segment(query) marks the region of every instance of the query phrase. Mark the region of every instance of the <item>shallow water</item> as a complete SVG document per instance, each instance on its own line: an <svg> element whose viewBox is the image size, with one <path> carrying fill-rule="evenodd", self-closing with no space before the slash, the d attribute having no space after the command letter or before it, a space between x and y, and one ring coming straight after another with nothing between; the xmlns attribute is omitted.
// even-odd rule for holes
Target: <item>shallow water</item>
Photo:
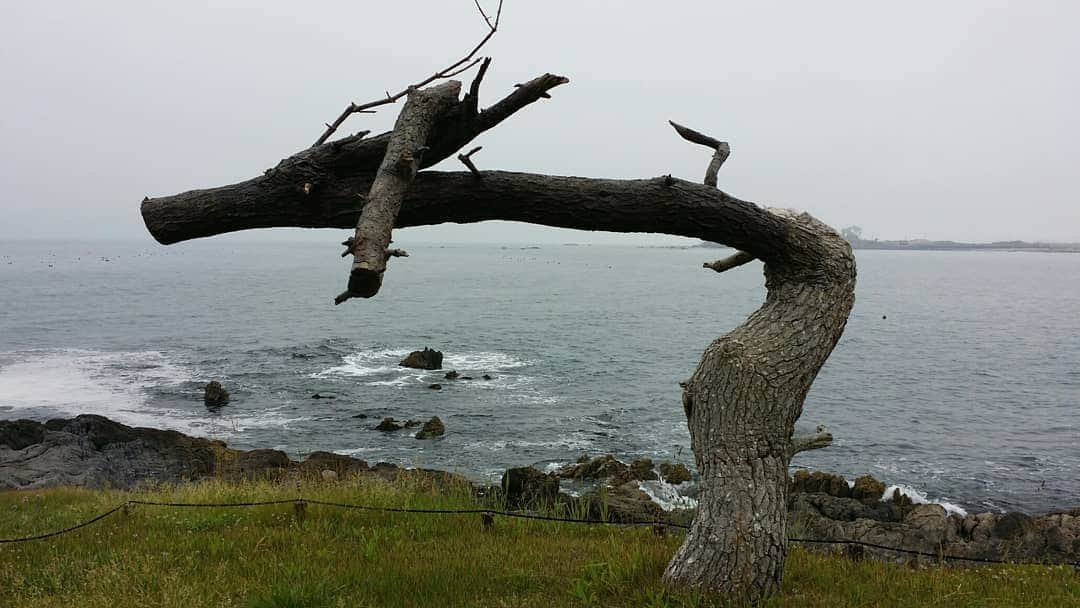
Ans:
<svg viewBox="0 0 1080 608"><path fill-rule="evenodd" d="M142 243L0 243L0 418L39 418L96 412L132 424L163 427L224 439L236 447L279 447L294 456L323 448L367 459L459 470L475 477L493 476L512 465L566 462L585 452L692 462L678 391L710 340L730 329L760 304L764 292L759 263L717 275L701 270L701 262L724 254L721 250L578 246L410 246L410 258L392 261L383 291L376 299L332 306L348 270L329 234L325 244L244 242L229 237L165 247ZM837 439L833 447L797 456L796 463L852 476L867 473L971 510L1019 509L1033 512L1080 505L1080 254L859 251L857 301L847 331L808 396L802 424L827 424ZM370 430L382 416L417 419L440 415L449 431L433 442ZM398 368L400 356L426 345L446 352L444 366L476 380L442 381L443 373ZM232 404L214 412L201 403L201 385L216 377L232 392ZM316 391L337 399L310 399Z"/></svg>

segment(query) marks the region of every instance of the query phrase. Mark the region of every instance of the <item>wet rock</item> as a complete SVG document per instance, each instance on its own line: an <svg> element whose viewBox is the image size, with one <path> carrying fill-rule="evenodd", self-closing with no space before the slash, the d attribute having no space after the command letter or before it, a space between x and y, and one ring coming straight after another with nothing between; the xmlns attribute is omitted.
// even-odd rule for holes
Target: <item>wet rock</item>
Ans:
<svg viewBox="0 0 1080 608"><path fill-rule="evenodd" d="M668 483L677 485L691 480L691 475L689 469L683 463L676 463L664 462L659 465L660 476Z"/></svg>
<svg viewBox="0 0 1080 608"><path fill-rule="evenodd" d="M421 351L414 351L410 353L403 359L399 362L399 366L419 369L432 370L442 369L443 353L439 351L426 347Z"/></svg>
<svg viewBox="0 0 1080 608"><path fill-rule="evenodd" d="M400 430L404 428L403 425L399 424L391 417L386 417L376 426L374 430L389 432Z"/></svg>
<svg viewBox="0 0 1080 608"><path fill-rule="evenodd" d="M876 521L900 521L899 511L886 504L880 502L872 505L850 498L837 497L821 492L813 493L794 493L789 495L788 502L788 508L793 517L798 516L812 515L826 518L835 521L854 521L858 519L870 519Z"/></svg>
<svg viewBox="0 0 1080 608"><path fill-rule="evenodd" d="M459 377L459 373L455 370L451 370L444 375L444 379L449 380L453 380L458 378Z"/></svg>
<svg viewBox="0 0 1080 608"><path fill-rule="evenodd" d="M414 420L410 419L405 422L404 425L405 428L411 428L418 427L424 424L422 420Z"/></svg>
<svg viewBox="0 0 1080 608"><path fill-rule="evenodd" d="M473 380L473 377L469 376L461 376L460 379L463 380Z"/></svg>
<svg viewBox="0 0 1080 608"><path fill-rule="evenodd" d="M312 399L334 399L337 397L333 395L322 395L321 393L317 392L310 397Z"/></svg>
<svg viewBox="0 0 1080 608"><path fill-rule="evenodd" d="M44 428L39 422L23 419L21 420L0 420L0 446L6 446L13 450L21 450L26 447L41 442L44 436Z"/></svg>
<svg viewBox="0 0 1080 608"><path fill-rule="evenodd" d="M438 383L432 383L434 384L430 384L427 388L434 390L440 390L442 389L442 385Z"/></svg>
<svg viewBox="0 0 1080 608"><path fill-rule="evenodd" d="M651 522L656 521L663 515L663 511L635 482L631 481L584 493L582 499L588 502L589 510L589 517L593 519L627 523L632 522Z"/></svg>
<svg viewBox="0 0 1080 608"><path fill-rule="evenodd" d="M889 499L890 502L899 507L904 508L910 507L914 504L911 498L905 494L901 492L899 488L895 488Z"/></svg>
<svg viewBox="0 0 1080 608"><path fill-rule="evenodd" d="M488 374L484 374L482 377L483 380L492 380L493 378L492 376Z"/></svg>
<svg viewBox="0 0 1080 608"><path fill-rule="evenodd" d="M650 459L637 459L632 462L630 466L630 473L633 479L638 480L655 480L659 478L654 470L654 462Z"/></svg>
<svg viewBox="0 0 1080 608"><path fill-rule="evenodd" d="M508 505L512 508L543 506L552 504L559 495L559 476L552 474L546 474L532 467L509 468L502 477L501 486Z"/></svg>
<svg viewBox="0 0 1080 608"><path fill-rule="evenodd" d="M352 418L359 419L365 419L369 417L368 414L364 413L360 413L360 414L353 415Z"/></svg>
<svg viewBox="0 0 1080 608"><path fill-rule="evenodd" d="M230 398L229 394L218 381L212 379L204 388L204 403L209 407L219 407L228 403Z"/></svg>
<svg viewBox="0 0 1080 608"><path fill-rule="evenodd" d="M438 416L433 416L428 422L424 423L423 428L414 436L418 439L428 439L441 436L445 433L445 426Z"/></svg>
<svg viewBox="0 0 1080 608"><path fill-rule="evenodd" d="M585 479L592 480L608 478L615 478L626 480L631 479L630 468L625 464L618 460L612 455L604 455L591 459L583 455L576 463L562 467L558 472L560 476L578 480Z"/></svg>
<svg viewBox="0 0 1080 608"><path fill-rule="evenodd" d="M881 501L887 486L882 482L869 475L857 477L851 490L851 497L867 503L875 503Z"/></svg>

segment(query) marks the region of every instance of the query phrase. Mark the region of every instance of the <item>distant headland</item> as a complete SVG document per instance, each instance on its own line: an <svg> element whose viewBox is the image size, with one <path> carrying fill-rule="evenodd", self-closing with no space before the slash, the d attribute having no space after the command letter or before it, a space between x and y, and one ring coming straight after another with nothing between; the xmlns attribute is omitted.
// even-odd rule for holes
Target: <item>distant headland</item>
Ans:
<svg viewBox="0 0 1080 608"><path fill-rule="evenodd" d="M1031 242L1016 240L985 243L973 243L944 240L913 239L907 240L884 240L863 238L861 228L857 226L849 226L841 230L841 234L851 245L853 249L932 251L988 251L1044 252L1065 253L1080 253L1080 243ZM716 243L701 242L700 247L727 247Z"/></svg>

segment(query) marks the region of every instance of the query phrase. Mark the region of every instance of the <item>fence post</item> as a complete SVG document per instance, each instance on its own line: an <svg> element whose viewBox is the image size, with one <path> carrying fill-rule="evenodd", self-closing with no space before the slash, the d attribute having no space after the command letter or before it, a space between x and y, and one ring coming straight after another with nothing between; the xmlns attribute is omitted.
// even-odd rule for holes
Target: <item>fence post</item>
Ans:
<svg viewBox="0 0 1080 608"><path fill-rule="evenodd" d="M481 515L482 529L485 531L489 531L493 529L494 525L494 517L493 513L489 512L482 512Z"/></svg>
<svg viewBox="0 0 1080 608"><path fill-rule="evenodd" d="M294 514L297 524L301 525L305 522L306 516L306 503L303 499L298 499L293 503L294 507Z"/></svg>

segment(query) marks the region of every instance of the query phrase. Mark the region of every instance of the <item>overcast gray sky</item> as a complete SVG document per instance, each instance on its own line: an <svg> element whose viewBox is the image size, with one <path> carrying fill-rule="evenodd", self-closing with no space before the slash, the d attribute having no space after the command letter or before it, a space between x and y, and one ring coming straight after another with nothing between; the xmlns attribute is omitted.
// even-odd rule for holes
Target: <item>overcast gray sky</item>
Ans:
<svg viewBox="0 0 1080 608"><path fill-rule="evenodd" d="M805 209L834 226L861 225L866 235L890 238L1010 239L1080 241L1080 207L1077 200L1080 1L949 1L631 2L506 0L502 28L484 51L495 58L481 94L483 105L499 99L516 83L548 71L568 76L572 81L478 139L481 167L549 173L628 178L666 174L700 180L710 154L677 138L665 121L673 119L731 142L732 155L720 172L720 188L758 204ZM485 31L471 0L393 2L77 0L5 0L0 30L0 206L0 238L148 237L138 212L140 198L245 180L311 143L347 102L370 100L432 73L462 55ZM397 236L401 241L610 241L613 237L505 223L411 229ZM391 106L374 115L354 116L345 131L388 129L400 106ZM457 171L456 161L438 167Z"/></svg>

